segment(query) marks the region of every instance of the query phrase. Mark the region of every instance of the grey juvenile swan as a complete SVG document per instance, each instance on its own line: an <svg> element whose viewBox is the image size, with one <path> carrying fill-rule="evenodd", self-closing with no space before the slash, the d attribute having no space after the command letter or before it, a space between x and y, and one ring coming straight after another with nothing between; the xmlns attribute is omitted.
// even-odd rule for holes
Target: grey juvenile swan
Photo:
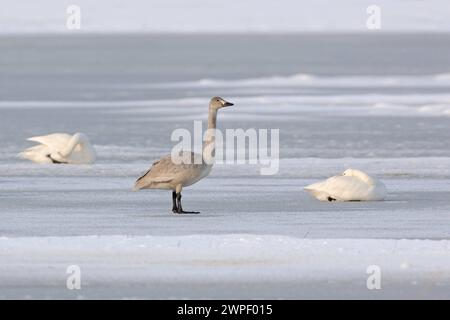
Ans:
<svg viewBox="0 0 450 320"><path fill-rule="evenodd" d="M214 163L215 147L215 136L213 132L216 128L217 111L224 107L233 106L233 103L228 102L219 97L213 97L210 101L209 106L208 129L203 146L201 155L190 152L181 152L176 159L172 159L172 155L168 155L155 162L147 172L136 181L134 189L136 191L143 189L159 189L172 190L173 213L198 213L200 212L190 212L182 210L181 199L181 192L184 187L192 185L208 175L210 172ZM183 163L180 159L185 159Z"/></svg>

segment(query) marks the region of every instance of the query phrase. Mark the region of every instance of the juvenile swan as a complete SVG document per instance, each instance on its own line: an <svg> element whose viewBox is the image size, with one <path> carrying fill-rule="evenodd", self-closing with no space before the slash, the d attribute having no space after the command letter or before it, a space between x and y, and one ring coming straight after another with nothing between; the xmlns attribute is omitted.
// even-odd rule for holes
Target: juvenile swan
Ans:
<svg viewBox="0 0 450 320"><path fill-rule="evenodd" d="M341 174L343 175L334 176L326 180L312 184L304 188L308 192L320 201L374 201L384 200L387 192L384 184L374 178L359 170L353 169L348 169Z"/></svg>
<svg viewBox="0 0 450 320"><path fill-rule="evenodd" d="M201 155L190 152L181 152L173 160L170 154L153 163L152 167L141 177L136 181L134 190L137 191L141 189L161 189L172 190L173 213L199 213L197 212L190 212L182 210L181 199L181 190L185 187L193 184L205 177L210 173L214 162L215 146L215 139L214 130L216 127L217 111L224 107L233 106L233 103L228 102L219 97L213 97L210 101L209 106L208 129L203 146Z"/></svg>
<svg viewBox="0 0 450 320"><path fill-rule="evenodd" d="M73 135L62 133L56 133L44 136L38 136L26 139L40 144L29 148L18 155L21 157L41 164L50 163L61 164L59 163L70 164L89 164L94 162L96 158L96 154L94 149L90 143L88 137L82 133L77 133Z"/></svg>

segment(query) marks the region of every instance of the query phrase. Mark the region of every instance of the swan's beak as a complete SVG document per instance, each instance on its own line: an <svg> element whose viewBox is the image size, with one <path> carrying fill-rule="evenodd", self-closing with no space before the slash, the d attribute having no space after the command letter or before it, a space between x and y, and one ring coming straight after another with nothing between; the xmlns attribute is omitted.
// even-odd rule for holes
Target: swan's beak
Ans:
<svg viewBox="0 0 450 320"><path fill-rule="evenodd" d="M235 104L225 101L224 106L225 107L233 106Z"/></svg>

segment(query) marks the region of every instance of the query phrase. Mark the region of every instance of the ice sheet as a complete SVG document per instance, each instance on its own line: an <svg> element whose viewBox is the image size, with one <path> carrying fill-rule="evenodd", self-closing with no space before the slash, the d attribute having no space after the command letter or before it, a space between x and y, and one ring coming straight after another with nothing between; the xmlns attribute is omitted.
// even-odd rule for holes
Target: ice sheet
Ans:
<svg viewBox="0 0 450 320"><path fill-rule="evenodd" d="M366 37L362 36L227 36L218 39L212 36L187 36L24 37L3 37L0 45L0 186L0 298L172 298L449 298L450 185L449 48L447 35ZM169 138L175 128L193 129L193 120L206 120L207 100L214 95L222 95L236 105L219 113L219 128L280 129L280 169L275 176L260 176L259 166L216 164L210 177L183 191L184 209L202 211L199 215L173 215L170 191L131 191L135 179L176 143ZM50 132L86 132L98 152L98 162L92 166L36 165L17 158L18 153L31 145L25 138ZM304 186L348 169L359 168L381 179L390 191L386 202L325 203L317 201L301 190ZM82 291L69 291L65 286L67 265L78 264L82 270ZM368 290L366 268L374 263L382 269L382 290Z"/></svg>

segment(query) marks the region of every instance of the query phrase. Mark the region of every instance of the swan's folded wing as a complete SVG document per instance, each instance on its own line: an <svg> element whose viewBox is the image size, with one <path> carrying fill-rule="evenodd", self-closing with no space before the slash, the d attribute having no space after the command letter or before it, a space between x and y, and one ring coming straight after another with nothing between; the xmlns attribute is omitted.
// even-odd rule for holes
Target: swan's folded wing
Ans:
<svg viewBox="0 0 450 320"><path fill-rule="evenodd" d="M347 176L343 176L334 184L335 195L337 199L344 201L356 201L367 200L368 195L372 187L366 183L355 177Z"/></svg>
<svg viewBox="0 0 450 320"><path fill-rule="evenodd" d="M134 189L136 191L152 185L152 184L163 183L167 183L173 180L173 166L175 166L171 160L170 154L160 160L153 163L151 168L143 175L139 178L137 180L135 184Z"/></svg>
<svg viewBox="0 0 450 320"><path fill-rule="evenodd" d="M346 176L335 176L323 181L305 187L305 190L310 193L318 199L324 201L329 197L341 201L360 200L366 197L368 188L367 185L362 182L358 179L354 177Z"/></svg>
<svg viewBox="0 0 450 320"><path fill-rule="evenodd" d="M174 180L178 181L183 179L194 178L198 173L198 167L201 166L202 156L191 152L184 152L175 158L175 163L170 154L155 162L149 170L141 177L137 180L134 189L134 191L145 188L158 188L158 184L165 184L173 182ZM188 163L183 162L188 160Z"/></svg>
<svg viewBox="0 0 450 320"><path fill-rule="evenodd" d="M26 140L36 142L47 146L53 150L58 151L59 151L65 148L68 142L71 138L72 136L68 134L60 133L49 134L51 135L41 136L37 136L29 138Z"/></svg>

